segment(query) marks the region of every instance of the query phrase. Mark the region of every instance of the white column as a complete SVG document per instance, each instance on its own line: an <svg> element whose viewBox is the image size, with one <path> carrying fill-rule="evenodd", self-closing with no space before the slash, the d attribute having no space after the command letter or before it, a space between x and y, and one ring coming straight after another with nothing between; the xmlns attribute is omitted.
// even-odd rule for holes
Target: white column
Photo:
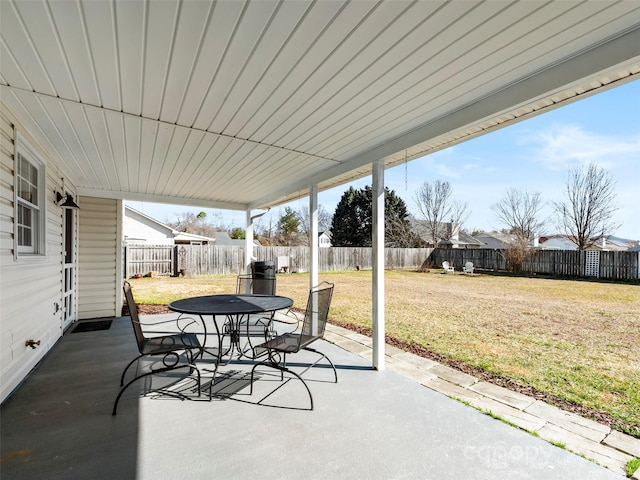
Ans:
<svg viewBox="0 0 640 480"><path fill-rule="evenodd" d="M318 190L317 185L310 186L309 199L309 234L310 252L311 256L310 261L310 274L309 279L310 285L310 289L318 285L319 281L319 252L318 229ZM318 308L316 294L309 299L312 303L312 334L317 334L318 328L318 320L317 316Z"/></svg>
<svg viewBox="0 0 640 480"><path fill-rule="evenodd" d="M246 222L245 245L245 274L251 274L251 264L253 257L253 239L254 235L253 228L253 219L251 215L251 210L246 210Z"/></svg>
<svg viewBox="0 0 640 480"><path fill-rule="evenodd" d="M318 285L319 281L319 247L318 236L319 232L318 221L318 189L317 185L312 185L310 189L309 198L309 217L310 229L309 233L310 253L310 288Z"/></svg>
<svg viewBox="0 0 640 480"><path fill-rule="evenodd" d="M373 314L373 367L378 370L385 370L385 319L384 312L385 308L384 267L384 233L385 229L384 216L384 164L381 159L373 163L372 181L372 217L373 223L372 254L373 266L372 282L373 288L372 292L373 302L372 308Z"/></svg>

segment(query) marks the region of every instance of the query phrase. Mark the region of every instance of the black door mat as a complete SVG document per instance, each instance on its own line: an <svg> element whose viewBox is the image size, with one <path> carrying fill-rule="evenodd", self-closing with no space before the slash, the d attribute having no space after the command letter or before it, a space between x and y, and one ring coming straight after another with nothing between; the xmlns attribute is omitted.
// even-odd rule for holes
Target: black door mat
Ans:
<svg viewBox="0 0 640 480"><path fill-rule="evenodd" d="M104 330L108 330L111 326L113 320L101 320L99 321L91 321L79 322L71 333L77 333Z"/></svg>

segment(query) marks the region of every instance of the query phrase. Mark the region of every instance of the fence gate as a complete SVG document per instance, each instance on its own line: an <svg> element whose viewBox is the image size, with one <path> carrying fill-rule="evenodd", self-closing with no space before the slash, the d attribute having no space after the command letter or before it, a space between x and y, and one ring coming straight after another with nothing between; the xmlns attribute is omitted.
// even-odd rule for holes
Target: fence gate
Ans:
<svg viewBox="0 0 640 480"><path fill-rule="evenodd" d="M585 253L585 276L589 277L599 277L600 263L600 251L587 250Z"/></svg>
<svg viewBox="0 0 640 480"><path fill-rule="evenodd" d="M127 278L137 274L145 275L153 271L157 272L161 275L174 275L174 251L175 247L172 245L156 245L152 246L142 245L127 245L125 249L125 270Z"/></svg>

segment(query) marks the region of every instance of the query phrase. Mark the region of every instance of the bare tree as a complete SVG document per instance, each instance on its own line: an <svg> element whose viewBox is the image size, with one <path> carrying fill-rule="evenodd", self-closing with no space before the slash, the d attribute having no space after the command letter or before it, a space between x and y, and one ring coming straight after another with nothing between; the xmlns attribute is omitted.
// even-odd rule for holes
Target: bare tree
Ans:
<svg viewBox="0 0 640 480"><path fill-rule="evenodd" d="M510 188L500 200L490 207L500 222L509 228L509 232L517 238L518 243L526 246L533 235L541 236L545 221L539 218L540 213L544 205L540 193Z"/></svg>
<svg viewBox="0 0 640 480"><path fill-rule="evenodd" d="M277 244L276 223L274 222L272 212L268 216L262 217L254 223L254 237L258 238L261 244L265 246L273 246Z"/></svg>
<svg viewBox="0 0 640 480"><path fill-rule="evenodd" d="M573 167L569 171L565 189L565 200L552 203L559 218L559 227L577 246L579 250L585 250L596 243L601 237L613 233L620 225L614 221L613 214L618 208L615 204L615 182L607 171L592 163L586 168L582 166Z"/></svg>
<svg viewBox="0 0 640 480"><path fill-rule="evenodd" d="M301 243L308 246L310 245L309 239L310 231L310 221L309 208L301 207L297 212L299 223L299 231L301 235ZM318 210L318 228L320 233L324 231L330 230L332 221L332 214L327 211L322 205L319 205Z"/></svg>
<svg viewBox="0 0 640 480"><path fill-rule="evenodd" d="M423 243L419 236L414 230L413 225L405 219L390 216L385 221L385 246L391 248L419 248Z"/></svg>
<svg viewBox="0 0 640 480"><path fill-rule="evenodd" d="M426 182L416 191L414 198L420 215L424 220L430 237L429 239L433 245L437 245L441 240L447 240L453 231L445 222L457 223L460 226L469 216L467 204L451 200L452 192L451 185L446 181L437 180L432 183Z"/></svg>
<svg viewBox="0 0 640 480"><path fill-rule="evenodd" d="M176 217L175 221L166 221L167 225L176 230L183 232L211 237L215 235L215 232L227 230L222 224L222 217L220 213L215 213L210 217L207 216L206 212L201 211L197 214L190 212L184 212Z"/></svg>

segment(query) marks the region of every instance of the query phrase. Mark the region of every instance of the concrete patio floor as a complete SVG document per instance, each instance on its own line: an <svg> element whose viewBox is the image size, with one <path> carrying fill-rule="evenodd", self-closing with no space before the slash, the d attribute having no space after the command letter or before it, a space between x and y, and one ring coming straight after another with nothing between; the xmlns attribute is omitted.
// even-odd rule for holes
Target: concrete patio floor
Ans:
<svg viewBox="0 0 640 480"><path fill-rule="evenodd" d="M330 357L338 369L339 383L333 383L331 369L317 367L304 373L314 397L315 409L309 412L307 394L299 380L282 383L267 370L262 370L250 396L246 375L250 362L234 362L222 367L216 384L219 394L211 401L205 396L184 401L167 395L138 397L134 386L122 397L117 416L110 415L123 367L137 354L130 320L126 317L115 319L109 330L66 334L1 409L1 476L5 479L251 479L401 479L623 479L620 471L610 470L526 432L501 422L419 383L443 384L447 372L444 366L425 364L399 351L390 350L389 369L380 372L370 369L366 341L333 326L327 336L330 342L318 342L317 347ZM290 358L293 365L303 372L304 362L316 359L306 354ZM467 387L450 383L470 397L492 399ZM192 395L189 380L177 384L184 394ZM172 375L158 381L174 381Z"/></svg>

